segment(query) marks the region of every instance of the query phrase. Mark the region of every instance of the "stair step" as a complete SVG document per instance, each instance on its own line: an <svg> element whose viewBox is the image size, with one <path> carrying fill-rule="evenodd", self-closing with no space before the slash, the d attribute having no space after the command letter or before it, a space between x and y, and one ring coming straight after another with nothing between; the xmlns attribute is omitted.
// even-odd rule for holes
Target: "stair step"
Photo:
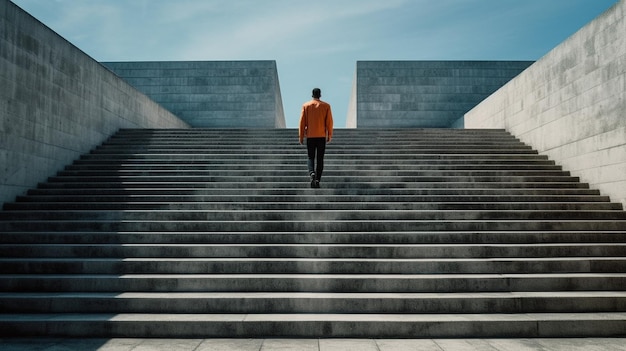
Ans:
<svg viewBox="0 0 626 351"><path fill-rule="evenodd" d="M486 181L482 182L462 181L451 181L391 182L376 181L366 182L343 181L337 182L324 178L322 184L324 188L333 190L338 189L354 189L360 192L365 191L369 193L378 189L397 189L402 188L426 191L430 189L509 189L513 188L522 189L588 189L588 184L579 183L567 178L564 182L549 182L545 181L535 182L526 181L519 179L511 179L507 182ZM111 182L51 182L38 185L42 189L81 189L120 188L124 189L135 188L178 188L209 189L213 188L224 189L247 189L248 194L251 188L256 191L262 191L280 189L290 189L297 188L306 189L310 186L306 177L296 177L288 182L258 181L243 180L228 182L223 182L205 179L201 181L195 181L189 180L184 182L178 181L164 182L157 177L150 182L117 179Z"/></svg>
<svg viewBox="0 0 626 351"><path fill-rule="evenodd" d="M168 232L156 230L152 231L52 231L46 228L39 231L4 231L0 238L2 243L39 243L66 244L70 243L83 244L101 243L122 245L133 244L160 244L167 242L201 244L266 244L271 243L286 244L376 244L442 244L461 243L485 245L498 243L505 244L551 244L604 243L620 244L626 242L626 231L583 231L578 229L571 231L514 231L510 230L492 231L442 231L438 232L426 231L422 232L410 231L360 231L308 232L270 231L266 232L250 231L219 231L209 232L200 230L193 232L177 230Z"/></svg>
<svg viewBox="0 0 626 351"><path fill-rule="evenodd" d="M227 155L230 157L257 155L286 155L284 156L293 155L302 158L307 150L302 147L296 148L263 148L263 153L259 152L259 148L255 147L248 150L234 149L194 148L174 149L170 148L154 149L105 149L93 150L91 153L95 155L115 155L120 156L147 153L154 155L162 154L169 155L175 155L179 154L184 155L194 154L209 155ZM445 154L461 155L468 154L499 154L503 155L518 154L536 155L536 151L529 149L507 149L471 148L442 148L422 149L402 149L398 150L372 149L354 150L351 152L341 152L329 148L326 154L329 157L339 154L346 156L349 155L357 154L362 158L372 155L391 155L404 154L411 157L416 154L434 154L438 155Z"/></svg>
<svg viewBox="0 0 626 351"><path fill-rule="evenodd" d="M183 202L217 202L221 201L242 202L307 202L378 202L387 201L400 203L405 201L452 203L474 202L479 203L510 202L573 203L588 202L610 204L611 208L620 208L620 204L609 203L607 198L587 189L467 189L460 190L446 189L408 189L404 188L372 189L258 189L253 193L244 189L211 189L173 188L117 188L109 189L99 188L79 189L65 188L47 189L34 189L29 191L27 196L18 196L18 203L7 203L6 206L40 202L122 202L120 203L166 201L170 203Z"/></svg>
<svg viewBox="0 0 626 351"><path fill-rule="evenodd" d="M562 231L595 231L626 231L626 220L592 220L588 219L572 220L552 220L548 219L505 220L490 219L460 220L360 220L328 220L321 222L313 219L295 221L278 218L271 220L232 220L228 221L218 220L181 220L177 221L161 220L127 220L121 218L113 220L44 220L0 221L0 231L13 231L17 230L30 231L64 231L69 230L88 231L199 231L208 232L226 231L230 232L253 231L292 232L296 231L309 232L341 232L424 231L430 232L451 231Z"/></svg>
<svg viewBox="0 0 626 351"><path fill-rule="evenodd" d="M269 165L263 162L257 162L235 163L233 159L229 162L222 161L189 163L184 161L174 162L166 162L162 160L155 160L151 163L145 162L107 162L103 160L99 162L77 161L73 164L65 167L66 171L79 172L122 171L126 172L139 171L178 171L182 172L195 171L234 171L265 172L291 171L301 174L305 171L304 162L295 162ZM524 171L549 172L555 172L562 171L562 167L550 164L534 164L522 163L512 164L490 163L484 162L480 164L446 164L442 163L438 164L413 163L399 164L380 163L374 164L360 164L360 168L348 171L357 173L376 172L399 172L444 171L448 172L453 170L466 171L499 171L503 169ZM336 164L329 162L325 162L328 173L333 174L333 172L339 173L346 164Z"/></svg>
<svg viewBox="0 0 626 351"><path fill-rule="evenodd" d="M551 337L607 337L622 336L626 326L626 313L503 314L214 314L134 314L128 313L106 314L8 314L0 315L0 336L26 335L48 335L62 337L155 337L205 338L210 337L291 337L356 337L365 338L373 336L393 338L419 335L426 338L451 338L471 336L481 338L504 337L542 338Z"/></svg>
<svg viewBox="0 0 626 351"><path fill-rule="evenodd" d="M55 178L68 180L79 179L83 180L94 178L117 179L148 177L177 177L182 180L186 180L192 177L226 177L230 179L240 177L252 177L261 181L266 178L283 179L288 180L296 176L300 181L307 172L302 168L295 170L256 169L242 170L225 169L220 171L212 170L191 169L182 171L178 170L162 170L148 169L143 171L115 170L96 170L62 171ZM384 178L388 181L392 181L398 178L411 177L413 181L422 179L426 177L435 177L453 180L457 177L541 177L547 180L559 177L571 178L567 172L559 171L514 170L472 171L464 171L460 170L448 171L433 170L401 171L395 170L391 171L349 170L329 170L324 172L324 178L339 178L344 177L355 180Z"/></svg>
<svg viewBox="0 0 626 351"><path fill-rule="evenodd" d="M260 210L269 211L279 210L302 211L308 210L315 211L340 211L351 210L366 211L385 210L408 211L510 211L514 210L519 211L621 211L621 205L616 203L596 202L560 203L559 202L547 203L539 201L531 202L487 202L483 199L476 200L471 202L450 202L446 203L436 202L441 197L433 198L433 202L410 202L397 198L391 203L388 198L380 199L369 199L365 201L357 198L347 202L333 201L300 201L296 198L272 201L237 201L231 197L220 199L198 199L191 201L188 197L185 202L177 202L175 198L160 197L158 202L142 201L135 198L118 198L114 201L103 201L92 196L85 196L82 201L70 202L56 197L48 199L39 198L38 202L21 202L5 204L4 209L7 217L13 219L19 218L20 213L11 211L30 211L31 214L46 210L49 215L56 211L63 211L67 213L78 210L87 211L128 211L149 210L188 211L256 211Z"/></svg>
<svg viewBox="0 0 626 351"><path fill-rule="evenodd" d="M524 154L487 154L482 153L468 154L458 154L454 153L442 154L432 153L428 154L422 153L400 154L392 153L385 153L364 155L356 151L352 153L340 153L334 154L329 150L327 159L329 164L336 164L340 166L346 164L376 164L380 162L387 163L401 163L436 160L442 163L460 160L460 164L477 162L498 163L524 163L542 161L546 164L550 162L546 156L528 153ZM272 154L264 152L235 154L225 153L192 152L166 153L139 153L117 154L113 153L103 154L86 154L81 156L80 160L98 160L108 162L115 160L127 162L151 162L158 160L192 162L199 161L208 162L226 161L240 163L255 161L273 164L293 163L306 164L306 149L296 152L289 154L276 153Z"/></svg>
<svg viewBox="0 0 626 351"><path fill-rule="evenodd" d="M428 183L508 183L548 183L565 183L578 182L578 178L569 176L521 175L479 175L437 176L433 175L399 176L375 176L345 175L341 176L323 175L324 184L336 185L338 183L346 183L346 185L369 183L392 184L413 183L417 184ZM97 175L89 176L60 176L50 177L48 181L54 183L89 183L93 182L102 183L162 183L166 182L193 183L230 183L235 184L248 182L253 186L257 183L301 183L307 179L306 173L299 175L264 176L252 175L190 175L139 175L135 176L120 174L116 176Z"/></svg>
<svg viewBox="0 0 626 351"><path fill-rule="evenodd" d="M277 150L290 151L283 148L296 145L295 150L305 148L297 143L298 139L271 140L259 141L247 142L236 139L232 141L209 142L193 138L177 138L168 142L163 140L138 143L130 143L126 140L122 142L109 142L93 149L94 152L115 150L123 153L129 150L174 150L178 149L191 150L199 150L203 149L236 151L241 150L254 150L261 146L268 150ZM365 140L361 141L341 142L329 144L329 148L337 152L344 150L357 150L366 149L364 153L375 152L382 150L406 150L460 149L493 150L510 149L524 151L533 149L529 146L516 141L507 140L487 141L472 139L440 140L434 139L429 140L412 140L400 142L385 141L384 143L369 143Z"/></svg>
<svg viewBox="0 0 626 351"><path fill-rule="evenodd" d="M248 209L238 210L230 209L210 210L206 209L192 210L165 210L161 209L113 211L107 210L82 210L6 211L0 212L0 220L5 220L13 222L34 220L69 221L77 221L90 220L95 222L116 220L125 221L216 221L225 222L229 221L248 222L296 221L368 221L379 220L394 226L394 221L459 221L488 220L517 221L525 219L533 221L544 220L610 220L617 224L622 224L622 229L626 229L626 212L622 211L546 210L527 210L511 209L490 211L486 210L401 209L382 209L378 210L354 209L314 209L296 210L286 208L274 210L258 210Z"/></svg>
<svg viewBox="0 0 626 351"><path fill-rule="evenodd" d="M425 258L421 259L377 258L209 258L189 258L183 257L165 258L161 257L143 258L89 258L78 255L74 258L0 258L0 271L18 274L202 274L366 274L437 274L441 273L460 274L493 274L497 273L510 274L518 273L539 274L543 272L590 273L598 273L607 272L618 273L626 271L626 258L619 257L519 258Z"/></svg>
<svg viewBox="0 0 626 351"><path fill-rule="evenodd" d="M295 292L283 293L259 292L230 292L222 293L200 292L169 292L79 293L0 293L0 308L6 313L76 313L115 313L121 310L133 313L248 313L256 314L279 313L345 313L366 314L377 313L388 314L392 313L407 314L458 313L462 314L481 313L580 313L603 312L626 312L626 294L622 291L582 291L578 292L507 292L455 293L320 293Z"/></svg>
<svg viewBox="0 0 626 351"><path fill-rule="evenodd" d="M325 158L325 167L329 170L351 168L355 170L384 169L400 170L405 169L413 170L426 169L436 170L449 168L456 169L504 169L508 168L539 169L547 167L556 168L561 168L553 162L542 156L493 155L487 158L481 155L429 155L378 155L367 157L361 157L357 154L337 154ZM261 169L276 169L281 167L302 170L306 172L306 152L298 155L277 155L251 154L234 156L228 155L210 155L202 154L174 155L160 154L156 155L146 154L120 155L83 155L68 167L75 167L90 166L95 167L160 166L187 166L197 164L199 168L210 166L223 167L231 166L235 169L243 167L253 167Z"/></svg>
<svg viewBox="0 0 626 351"><path fill-rule="evenodd" d="M552 291L622 291L626 283L626 273L553 273L531 274L518 273L466 274L263 274L128 274L0 274L0 291L9 292L200 292L319 292L407 293L502 292L521 291L525 292Z"/></svg>
<svg viewBox="0 0 626 351"><path fill-rule="evenodd" d="M32 243L14 244L0 244L0 257L31 257L35 258L54 257L74 257L95 258L99 257L122 258L182 257L186 258L201 257L205 258L209 257L232 258L240 257L251 258L344 258L365 258L369 257L394 259L417 258L459 258L540 258L612 256L618 257L626 251L626 243L546 243L524 244L409 244L405 243L401 244L309 244L303 243L295 244L219 244L215 243L207 244L196 243L186 244L161 242L153 244L45 244Z"/></svg>

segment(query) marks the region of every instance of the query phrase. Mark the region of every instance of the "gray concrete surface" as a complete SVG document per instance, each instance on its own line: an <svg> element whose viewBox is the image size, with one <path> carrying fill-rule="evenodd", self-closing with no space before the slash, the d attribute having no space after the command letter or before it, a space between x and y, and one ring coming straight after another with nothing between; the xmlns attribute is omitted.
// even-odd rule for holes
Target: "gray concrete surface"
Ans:
<svg viewBox="0 0 626 351"><path fill-rule="evenodd" d="M565 172L502 130L442 129L338 129L328 149L321 189L311 189L306 172L306 150L297 144L296 129L236 129L124 130L23 198L0 211L0 312L0 336L217 338L222 337L271 338L277 337L326 338L439 338L626 337L626 212L578 183Z"/></svg>
<svg viewBox="0 0 626 351"><path fill-rule="evenodd" d="M106 62L102 64L113 70L117 75L184 120L194 127L207 128L285 128L285 120L276 63L272 61L166 61L162 62Z"/></svg>
<svg viewBox="0 0 626 351"><path fill-rule="evenodd" d="M358 61L356 65L356 72L347 121L348 127L369 128L402 128L406 127L429 128L462 128L464 114L529 66L532 61Z"/></svg>
<svg viewBox="0 0 626 351"><path fill-rule="evenodd" d="M626 339L575 338L573 339L0 339L0 350L5 351L116 351L280 351L443 351L529 351L535 350L548 351L615 351L626 350Z"/></svg>
<svg viewBox="0 0 626 351"><path fill-rule="evenodd" d="M541 153L547 155L583 181L626 206L626 119L624 113L626 109L626 1L622 0L562 43L501 89L466 114L465 121L466 128L504 128Z"/></svg>
<svg viewBox="0 0 626 351"><path fill-rule="evenodd" d="M55 173L80 155L87 152L121 128L186 128L187 124L113 74L107 69L8 0L0 0L0 96L0 203L10 201Z"/></svg>

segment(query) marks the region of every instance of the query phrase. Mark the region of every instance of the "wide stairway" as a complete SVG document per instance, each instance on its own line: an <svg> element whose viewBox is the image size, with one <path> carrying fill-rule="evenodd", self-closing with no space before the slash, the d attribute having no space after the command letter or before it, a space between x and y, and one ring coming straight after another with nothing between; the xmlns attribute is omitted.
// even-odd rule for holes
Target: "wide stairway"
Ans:
<svg viewBox="0 0 626 351"><path fill-rule="evenodd" d="M346 337L385 338L626 336L626 216L621 207L502 130L369 130L339 129L328 149L321 189L309 188L305 147L298 145L296 130L123 130L15 202L6 204L0 216L0 336L171 337Z"/></svg>

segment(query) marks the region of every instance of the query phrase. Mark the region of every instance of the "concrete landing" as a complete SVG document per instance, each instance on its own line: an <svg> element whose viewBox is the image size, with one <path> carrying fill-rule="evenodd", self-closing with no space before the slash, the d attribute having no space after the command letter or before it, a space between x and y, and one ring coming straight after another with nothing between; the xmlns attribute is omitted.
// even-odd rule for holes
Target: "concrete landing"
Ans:
<svg viewBox="0 0 626 351"><path fill-rule="evenodd" d="M346 351L350 350L369 351L406 351L410 350L433 351L477 351L540 350L544 351L603 350L626 350L626 338L544 339L123 339L58 339L45 338L41 339L0 339L0 351L17 351L34 350L41 351L64 350L96 351L151 351L155 350L174 351L279 351L293 350L314 351Z"/></svg>

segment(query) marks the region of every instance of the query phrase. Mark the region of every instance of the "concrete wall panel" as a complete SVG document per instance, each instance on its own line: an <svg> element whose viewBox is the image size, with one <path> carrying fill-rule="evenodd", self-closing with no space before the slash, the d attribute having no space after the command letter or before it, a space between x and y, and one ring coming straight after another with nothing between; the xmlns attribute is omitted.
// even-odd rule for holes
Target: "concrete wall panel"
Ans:
<svg viewBox="0 0 626 351"><path fill-rule="evenodd" d="M626 204L626 84L626 2L622 0L550 52L521 74L465 115L465 125L469 128L505 128L540 152L548 155L585 182L611 196L612 200Z"/></svg>
<svg viewBox="0 0 626 351"><path fill-rule="evenodd" d="M482 61L357 61L355 80L348 117L348 127L372 128L387 127L463 127L463 115L481 101L529 66L532 62Z"/></svg>
<svg viewBox="0 0 626 351"><path fill-rule="evenodd" d="M109 62L103 63L119 76L194 127L209 128L285 128L285 120L280 92L276 61L167 61L165 62Z"/></svg>
<svg viewBox="0 0 626 351"><path fill-rule="evenodd" d="M0 203L11 201L18 195L33 187L106 139L120 128L158 128L173 127L186 128L187 124L117 77L104 67L8 0L0 0Z"/></svg>

